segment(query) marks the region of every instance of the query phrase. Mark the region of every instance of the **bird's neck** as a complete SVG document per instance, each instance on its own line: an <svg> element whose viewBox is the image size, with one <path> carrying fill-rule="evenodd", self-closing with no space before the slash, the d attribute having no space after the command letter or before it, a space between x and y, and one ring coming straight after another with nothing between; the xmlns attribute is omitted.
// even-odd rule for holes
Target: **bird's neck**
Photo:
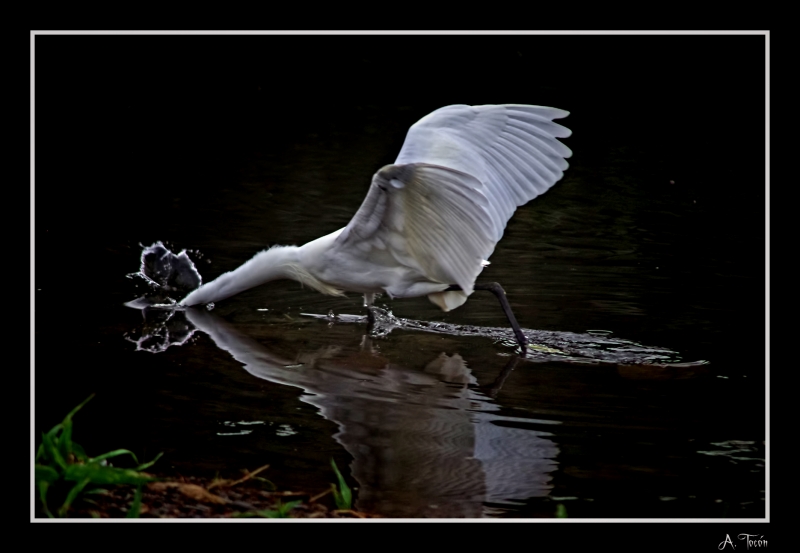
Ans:
<svg viewBox="0 0 800 553"><path fill-rule="evenodd" d="M217 279L205 284L185 297L180 303L187 306L219 301L259 285L275 280L288 278L302 281L297 275L299 265L296 246L276 246L257 254L251 259L235 270L220 275Z"/></svg>

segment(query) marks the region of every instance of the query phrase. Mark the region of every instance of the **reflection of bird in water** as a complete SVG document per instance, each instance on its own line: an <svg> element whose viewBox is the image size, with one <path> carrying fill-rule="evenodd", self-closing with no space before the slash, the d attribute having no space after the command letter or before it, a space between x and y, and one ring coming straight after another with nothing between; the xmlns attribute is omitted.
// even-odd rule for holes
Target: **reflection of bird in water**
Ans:
<svg viewBox="0 0 800 553"><path fill-rule="evenodd" d="M446 312L463 304L475 288L492 291L498 298L523 350L527 341L510 308L504 292L497 283L478 285L475 281L502 236L505 226L515 209L546 191L562 177L571 151L556 138L570 136L570 130L552 121L567 116L569 112L549 107L522 105L449 106L436 110L411 126L396 163L382 167L373 177L371 187L361 207L346 227L301 246L277 246L259 253L243 265L192 291L180 303L185 306L215 302L275 279L291 278L325 294L364 293L366 307L371 307L376 293L385 293L394 298L426 296Z"/></svg>
<svg viewBox="0 0 800 553"><path fill-rule="evenodd" d="M528 427L533 420L499 416L499 406L474 388L477 382L461 356L440 354L419 371L376 356L367 364L362 358L350 359L336 347L310 352L298 352L295 358L287 359L240 332L212 313L202 310L186 310L185 315L190 322L211 337L219 348L229 352L249 372L260 379L304 389L302 400L317 407L322 415L340 427L334 438L352 455L351 475L359 484L356 509L392 517L481 517L487 514L486 505L547 496L558 450L546 431L514 427L515 422L524 422Z"/></svg>

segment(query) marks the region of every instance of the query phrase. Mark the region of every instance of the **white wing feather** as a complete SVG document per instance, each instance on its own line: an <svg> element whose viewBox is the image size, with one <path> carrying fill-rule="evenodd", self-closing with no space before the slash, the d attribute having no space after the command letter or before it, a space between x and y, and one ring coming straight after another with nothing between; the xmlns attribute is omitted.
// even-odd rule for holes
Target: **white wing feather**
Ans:
<svg viewBox="0 0 800 553"><path fill-rule="evenodd" d="M568 116L568 112L550 107L519 105L496 105L476 106L454 105L442 108L424 117L411 127L395 164L386 166L375 174L370 190L358 212L337 238L334 245L352 252L357 248L367 257L373 248L390 251L395 259L427 280L444 284L457 284L470 295L476 277L493 251L515 209L548 190L563 176L571 151L556 139L570 136L571 131L551 120Z"/></svg>

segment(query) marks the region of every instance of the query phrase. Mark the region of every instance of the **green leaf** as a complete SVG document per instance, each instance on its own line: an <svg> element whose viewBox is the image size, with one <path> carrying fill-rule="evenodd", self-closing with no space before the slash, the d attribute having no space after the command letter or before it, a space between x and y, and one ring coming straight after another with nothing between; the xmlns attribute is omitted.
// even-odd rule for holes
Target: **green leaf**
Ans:
<svg viewBox="0 0 800 553"><path fill-rule="evenodd" d="M298 500L299 501L294 501L284 504L279 502L278 506L276 510L266 510L258 512L260 516L267 518L289 518L289 512L302 502Z"/></svg>
<svg viewBox="0 0 800 553"><path fill-rule="evenodd" d="M140 471L150 467L151 466L163 456L163 452L161 452L151 461L137 466L135 470Z"/></svg>
<svg viewBox="0 0 800 553"><path fill-rule="evenodd" d="M92 393L89 397L76 407L65 417L64 422L71 421L72 417L89 401L96 395Z"/></svg>
<svg viewBox="0 0 800 553"><path fill-rule="evenodd" d="M95 457L88 460L89 463L94 463L111 458L126 454L128 454L133 458L136 463L138 463L138 459L136 457L134 453L129 450L125 449L118 449Z"/></svg>
<svg viewBox="0 0 800 553"><path fill-rule="evenodd" d="M298 505L302 503L301 499L300 500L284 503L279 502L276 509L255 511L240 513L236 513L230 516L237 518L249 518L253 517L272 518L291 518L289 513Z"/></svg>
<svg viewBox="0 0 800 553"><path fill-rule="evenodd" d="M278 509L283 515L287 517L289 516L289 512L303 502L300 499L295 501L289 502L285 504L280 504Z"/></svg>
<svg viewBox="0 0 800 553"><path fill-rule="evenodd" d="M332 488L334 499L338 509L343 510L350 510L352 503L352 493L351 491L337 467L334 460L331 458L331 464L339 483L338 489L332 483Z"/></svg>
<svg viewBox="0 0 800 553"><path fill-rule="evenodd" d="M72 417L89 401L93 398L95 394L91 394L89 397L67 414L60 425L56 425L50 432L51 438L55 438L55 434L60 426L62 433L58 441L58 446L59 452L64 459L68 459L73 452L72 433Z"/></svg>
<svg viewBox="0 0 800 553"><path fill-rule="evenodd" d="M84 450L83 447L78 444L73 442L72 445L72 452L76 459L84 463L90 461Z"/></svg>
<svg viewBox="0 0 800 553"><path fill-rule="evenodd" d="M72 503L85 486L90 483L90 479L86 478L74 486L69 492L65 501L59 509L58 513L60 517L64 517Z"/></svg>
<svg viewBox="0 0 800 553"><path fill-rule="evenodd" d="M71 439L72 433L72 421L69 419L65 419L63 423L63 430L58 439L58 450L60 455L66 460L68 460L72 451L72 443Z"/></svg>
<svg viewBox="0 0 800 553"><path fill-rule="evenodd" d="M63 423L60 423L56 425L46 434L51 438L55 438L59 431L63 430Z"/></svg>
<svg viewBox="0 0 800 553"><path fill-rule="evenodd" d="M555 516L557 518L568 518L566 508L563 504L559 503L557 506Z"/></svg>
<svg viewBox="0 0 800 553"><path fill-rule="evenodd" d="M138 485L135 493L134 498L130 506L126 515L126 518L139 518L140 511L141 507L142 497L142 484Z"/></svg>
<svg viewBox="0 0 800 553"><path fill-rule="evenodd" d="M42 434L42 444L44 447L44 460L54 460L58 466L64 469L68 466L65 460L61 455L55 442L53 437L48 434Z"/></svg>
<svg viewBox="0 0 800 553"><path fill-rule="evenodd" d="M277 486L272 482L268 479L256 476L250 479L253 481L257 481L260 483L270 491L277 491Z"/></svg>
<svg viewBox="0 0 800 553"><path fill-rule="evenodd" d="M58 440L57 435L63 428L63 424L59 423L48 432L42 434L42 444L40 444L37 454L36 461L43 459L45 462L54 460L51 450L56 445ZM45 436L47 437L47 441L45 440Z"/></svg>
<svg viewBox="0 0 800 553"><path fill-rule="evenodd" d="M49 466L37 464L35 466L35 478L37 483L43 481L50 484L54 482L59 479L59 473L53 468Z"/></svg>
<svg viewBox="0 0 800 553"><path fill-rule="evenodd" d="M79 464L69 465L64 472L64 479L70 481L81 481L86 479L95 484L132 484L137 485L156 480L155 478L132 470L106 466L102 466L94 463L88 464Z"/></svg>
<svg viewBox="0 0 800 553"><path fill-rule="evenodd" d="M40 500L42 503L43 508L46 514L51 518L55 518L53 514L50 511L47 504L46 497L47 492L50 483L46 480L37 480L39 490Z"/></svg>
<svg viewBox="0 0 800 553"><path fill-rule="evenodd" d="M127 515L132 518L138 517L141 510L142 492L142 485L158 479L137 471L148 467L155 463L164 453L159 454L151 462L139 465L136 470L111 467L100 463L108 459L123 455L130 455L136 464L140 463L134 453L126 449L119 449L100 455L93 459L88 458L83 448L72 441L73 424L72 417L95 395L92 394L65 417L63 421L55 426L48 432L42 434L42 441L37 449L35 470L36 482L44 511L49 517L53 518L46 501L47 492L51 484L61 479L75 483L69 491L64 502L58 511L58 516L66 516L72 504L81 493L91 493L97 489L86 489L90 484L99 485L133 484L137 489Z"/></svg>

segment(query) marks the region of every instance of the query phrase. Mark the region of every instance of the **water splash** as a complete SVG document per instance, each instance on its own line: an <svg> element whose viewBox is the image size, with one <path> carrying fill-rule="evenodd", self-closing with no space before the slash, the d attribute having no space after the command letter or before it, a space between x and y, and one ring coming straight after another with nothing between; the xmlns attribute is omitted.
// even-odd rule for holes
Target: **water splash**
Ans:
<svg viewBox="0 0 800 553"><path fill-rule="evenodd" d="M179 346L188 343L197 330L186 318L182 311L171 309L164 309L157 306L146 306L141 309L144 321L141 331L126 332L123 339L136 344L136 351L144 351L152 353L160 353L172 346Z"/></svg>
<svg viewBox="0 0 800 553"><path fill-rule="evenodd" d="M729 440L727 441L710 443L707 450L699 450L698 453L704 455L725 458L731 462L742 461L752 462L762 468L765 461L764 443L760 444L754 441L738 440Z"/></svg>
<svg viewBox="0 0 800 553"><path fill-rule="evenodd" d="M141 278L148 284L148 291L145 295L124 304L132 308L141 309L148 307L174 307L179 299L202 284L202 278L185 249L175 256L160 240L148 247L142 246L143 250L140 258L140 267L138 272L128 274L127 278ZM196 256L201 257L198 252L194 252Z"/></svg>
<svg viewBox="0 0 800 553"><path fill-rule="evenodd" d="M628 340L611 336L612 332L595 330L579 333L522 329L529 342L526 359L530 361L559 361L588 364L637 365L650 365L677 368L694 368L709 364L705 361L682 362L678 352L663 347L647 346ZM428 332L457 336L478 336L488 338L511 349L518 348L512 329L499 327L484 327L407 319L394 316L391 311L373 307L374 322L370 333L372 337L385 337L397 329ZM338 314L335 323L345 323L368 324L367 316ZM302 316L331 320L324 315L301 313Z"/></svg>
<svg viewBox="0 0 800 553"><path fill-rule="evenodd" d="M220 424L232 430L221 431L223 432L218 431L215 435L222 436L239 436L248 435L253 433L253 429L239 428L243 426L264 425L265 421L222 421Z"/></svg>

